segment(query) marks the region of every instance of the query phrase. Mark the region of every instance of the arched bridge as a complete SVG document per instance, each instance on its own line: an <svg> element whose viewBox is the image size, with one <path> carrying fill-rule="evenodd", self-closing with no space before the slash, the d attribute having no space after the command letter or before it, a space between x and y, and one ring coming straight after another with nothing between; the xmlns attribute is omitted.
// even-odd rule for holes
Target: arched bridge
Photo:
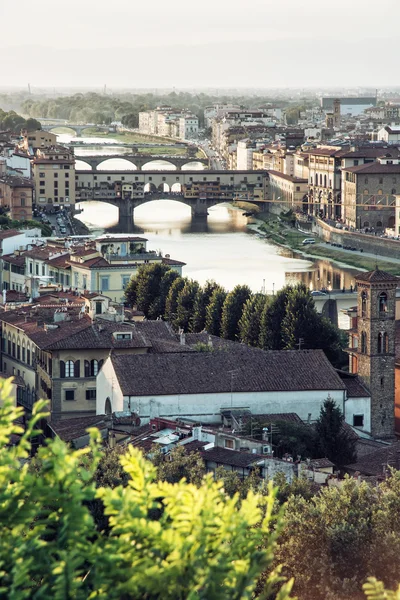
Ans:
<svg viewBox="0 0 400 600"><path fill-rule="evenodd" d="M65 128L69 129L76 134L77 137L81 137L83 130L94 128L99 131L104 132L114 132L117 130L113 127L105 126L104 125L86 124L79 124L65 123L59 122L61 123L45 124L42 123L42 129L46 131L53 131L54 129Z"/></svg>
<svg viewBox="0 0 400 600"><path fill-rule="evenodd" d="M84 171L76 170L76 201L93 200L106 202L119 207L119 226L129 231L129 227L133 225L134 209L147 202L157 199L173 199L182 202L191 207L193 217L207 218L208 209L217 204L231 202L236 199L246 199L252 202L264 203L264 194L268 179L268 173L263 171L222 171L200 170L165 171Z"/></svg>
<svg viewBox="0 0 400 600"><path fill-rule="evenodd" d="M125 160L135 166L137 170L141 170L145 164L161 160L177 167L177 169L181 169L185 165L195 162L199 162L209 167L209 158L197 158L189 155L183 156L160 155L146 154L122 154L120 155L96 155L92 156L88 155L76 156L76 159L87 164L91 167L92 171L96 171L100 164L108 160L119 159Z"/></svg>

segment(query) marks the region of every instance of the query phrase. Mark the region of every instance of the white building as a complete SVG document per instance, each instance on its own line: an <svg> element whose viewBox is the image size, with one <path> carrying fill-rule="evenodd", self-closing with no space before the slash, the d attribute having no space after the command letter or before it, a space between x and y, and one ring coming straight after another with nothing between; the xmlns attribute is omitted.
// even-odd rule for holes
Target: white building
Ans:
<svg viewBox="0 0 400 600"><path fill-rule="evenodd" d="M198 119L195 115L191 114L187 114L179 117L179 135L180 139L185 140L190 139L197 138L198 134L199 124Z"/></svg>
<svg viewBox="0 0 400 600"><path fill-rule="evenodd" d="M256 145L248 140L240 140L237 145L237 170L251 170L253 167L253 154L256 148Z"/></svg>
<svg viewBox="0 0 400 600"><path fill-rule="evenodd" d="M303 421L316 421L324 401L330 396L353 425L353 413L364 415L364 428L370 425L370 409L363 398L350 397L345 384L331 365L323 352L319 350L268 352L229 342L224 351L217 348L212 352L175 352L161 354L127 355L112 353L97 376L97 414L125 411L135 412L144 424L156 416L171 419L186 418L207 423L220 422L222 412L230 409L247 410L254 414L279 413L297 413ZM349 414L345 413L349 405Z"/></svg>
<svg viewBox="0 0 400 600"><path fill-rule="evenodd" d="M400 142L400 124L391 124L393 125L388 125L382 128L378 132L378 141L383 141L389 144L396 144Z"/></svg>

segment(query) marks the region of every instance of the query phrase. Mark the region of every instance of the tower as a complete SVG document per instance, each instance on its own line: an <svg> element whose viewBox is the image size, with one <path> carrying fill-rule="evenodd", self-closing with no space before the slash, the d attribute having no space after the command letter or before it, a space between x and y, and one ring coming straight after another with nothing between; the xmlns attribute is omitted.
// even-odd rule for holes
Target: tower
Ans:
<svg viewBox="0 0 400 600"><path fill-rule="evenodd" d="M333 124L334 128L338 128L340 127L341 109L341 103L340 99L334 99L333 102Z"/></svg>
<svg viewBox="0 0 400 600"><path fill-rule="evenodd" d="M378 269L374 271L359 274L356 278L358 293L358 319L357 323L358 337L358 374L370 391L371 401L371 434L378 438L389 438L394 436L395 427L394 422L395 390L395 317L397 278Z"/></svg>

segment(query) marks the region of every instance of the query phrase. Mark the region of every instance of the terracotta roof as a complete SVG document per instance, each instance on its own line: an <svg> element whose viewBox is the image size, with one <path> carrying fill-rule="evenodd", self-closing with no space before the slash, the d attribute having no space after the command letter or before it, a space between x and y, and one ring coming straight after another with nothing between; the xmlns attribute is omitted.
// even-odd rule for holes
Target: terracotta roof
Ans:
<svg viewBox="0 0 400 600"><path fill-rule="evenodd" d="M346 470L354 472L358 471L362 474L366 475L383 476L385 470L389 465L398 469L400 465L400 442L396 441L395 443L389 446L378 448L370 453L366 454L357 460L357 462L346 466Z"/></svg>
<svg viewBox="0 0 400 600"><path fill-rule="evenodd" d="M356 174L360 173L364 175L365 174L400 174L400 164L382 164L378 162L374 162L372 163L367 163L362 165L350 167L344 167L341 171L351 172Z"/></svg>
<svg viewBox="0 0 400 600"><path fill-rule="evenodd" d="M305 178L300 178L282 173L278 171L272 170L268 170L268 173L273 176L290 181L294 183L299 183L307 184L308 180Z"/></svg>
<svg viewBox="0 0 400 600"><path fill-rule="evenodd" d="M347 390L347 394L348 398L366 397L370 397L370 393L365 385L362 381L358 376L347 373L339 373L340 376Z"/></svg>
<svg viewBox="0 0 400 600"><path fill-rule="evenodd" d="M123 395L131 396L220 393L232 390L236 392L270 391L342 390L345 386L321 350L286 351L265 351L251 348L238 343L228 351L200 352L180 352L165 354L127 355L119 355L115 353L111 357Z"/></svg>
<svg viewBox="0 0 400 600"><path fill-rule="evenodd" d="M0 230L0 240L6 239L12 237L19 235L24 235L19 231L14 229L10 229L8 230Z"/></svg>
<svg viewBox="0 0 400 600"><path fill-rule="evenodd" d="M25 264L25 259L24 255L20 255L10 254L8 255L4 255L2 256L2 260L15 265L20 266L24 266Z"/></svg>
<svg viewBox="0 0 400 600"><path fill-rule="evenodd" d="M51 268L52 267L70 269L71 267L69 262L68 262L70 258L70 254L64 254L66 255L59 256L55 258L50 258L47 262Z"/></svg>
<svg viewBox="0 0 400 600"><path fill-rule="evenodd" d="M74 418L54 421L49 424L51 428L58 437L65 442L69 442L81 437L87 435L87 429L91 427L96 427L101 430L107 428L107 426L104 415L102 416L82 416Z"/></svg>
<svg viewBox="0 0 400 600"><path fill-rule="evenodd" d="M373 283L377 283L387 281L395 282L396 281L400 281L398 277L381 270L375 268L375 270L364 273L363 272L359 273L355 276L356 281L364 281Z"/></svg>
<svg viewBox="0 0 400 600"><path fill-rule="evenodd" d="M205 442L198 440L194 440L185 444L182 444L183 449L184 447L185 452L189 453L197 451L199 451L205 447L208 443L209 442Z"/></svg>
<svg viewBox="0 0 400 600"><path fill-rule="evenodd" d="M201 454L204 460L208 462L214 462L221 465L228 465L241 468L245 468L265 460L265 456L260 454L246 453L219 447L215 447L208 450L203 450Z"/></svg>
<svg viewBox="0 0 400 600"><path fill-rule="evenodd" d="M168 265L174 265L185 266L186 264L186 263L179 261L175 259L163 257L162 259L162 263Z"/></svg>
<svg viewBox="0 0 400 600"><path fill-rule="evenodd" d="M318 469L319 468L328 468L336 466L327 458L321 458L319 459L314 459L310 460L310 466L311 466Z"/></svg>

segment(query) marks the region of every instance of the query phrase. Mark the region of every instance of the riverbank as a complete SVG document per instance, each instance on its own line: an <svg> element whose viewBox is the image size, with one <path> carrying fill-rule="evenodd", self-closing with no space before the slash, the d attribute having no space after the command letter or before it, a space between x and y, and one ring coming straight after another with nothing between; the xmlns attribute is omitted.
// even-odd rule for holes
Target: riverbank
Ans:
<svg viewBox="0 0 400 600"><path fill-rule="evenodd" d="M304 257L319 259L327 259L341 266L345 266L367 271L374 270L378 264L379 268L394 275L400 275L400 260L396 259L382 258L370 254L357 251L350 251L336 248L321 240L313 234L305 234L290 226L287 219L267 213L257 215L257 222L249 225L250 228L265 235L265 238L283 247L290 249ZM302 242L307 237L314 237L317 243L313 245L303 246Z"/></svg>

